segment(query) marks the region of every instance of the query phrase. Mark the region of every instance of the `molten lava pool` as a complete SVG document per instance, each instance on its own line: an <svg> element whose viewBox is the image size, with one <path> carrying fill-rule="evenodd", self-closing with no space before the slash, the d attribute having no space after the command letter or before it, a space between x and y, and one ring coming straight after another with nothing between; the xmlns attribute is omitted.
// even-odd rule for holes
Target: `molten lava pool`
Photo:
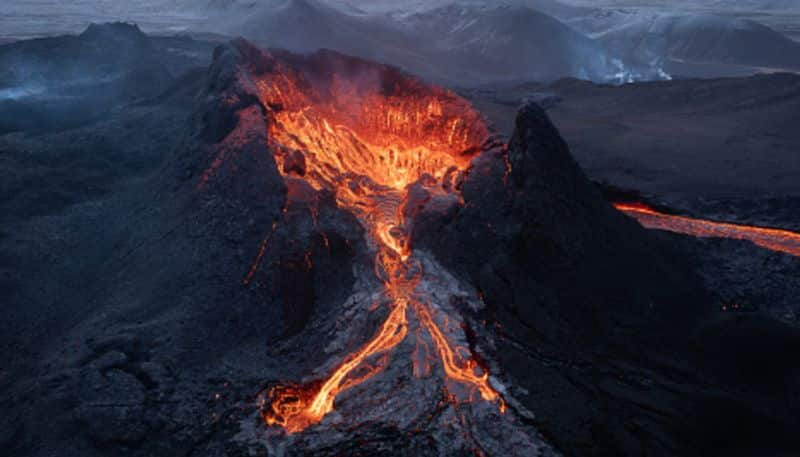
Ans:
<svg viewBox="0 0 800 457"><path fill-rule="evenodd" d="M614 206L619 210L635 218L646 228L665 230L697 237L710 237L725 238L750 241L757 245L767 249L800 257L800 234L786 230L731 223L719 222L663 213L641 203L615 203Z"/></svg>
<svg viewBox="0 0 800 457"><path fill-rule="evenodd" d="M267 424L280 426L292 434L319 422L334 409L337 395L381 373L389 362L387 355L410 336L410 321L414 319L414 337L430 348L446 381L460 385L466 393L449 395L449 402L494 401L502 411L505 403L490 382L487 370L481 367L467 346L452 337L460 328L443 324L451 321L422 289L426 273L410 242L411 227L419 207L432 199L460 204L459 185L471 162L489 136L485 122L467 102L449 91L429 86L394 69L325 53L313 60L292 55L272 59L270 69L258 75L255 82L260 100L267 111L267 128L270 147L287 184L301 179L317 190L332 191L339 207L355 215L364 227L374 256L374 270L389 304L387 317L370 339L354 352L340 355L341 360L326 378L303 384L282 383L270 389L263 397L262 415Z"/></svg>

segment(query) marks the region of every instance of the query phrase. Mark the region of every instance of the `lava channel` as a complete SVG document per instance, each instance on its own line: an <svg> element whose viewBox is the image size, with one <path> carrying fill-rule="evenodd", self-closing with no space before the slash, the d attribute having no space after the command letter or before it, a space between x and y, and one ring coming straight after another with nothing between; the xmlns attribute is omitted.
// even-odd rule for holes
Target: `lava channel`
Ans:
<svg viewBox="0 0 800 457"><path fill-rule="evenodd" d="M333 191L339 207L353 213L365 228L368 243L375 255L375 271L391 304L388 316L370 340L353 353L343 355L340 363L327 378L304 385L285 383L269 389L262 398L261 414L267 424L281 426L289 433L299 432L316 423L333 410L335 400L339 394L381 372L388 362L388 354L409 335L409 319L416 319L432 342L447 380L465 386L469 394L461 398L451 395L453 403L482 400L496 402L502 412L505 406L502 398L490 384L488 371L479 365L468 348L453 342L434 317L438 311L417 289L424 275L420 261L415 258L409 235L414 213L410 188L423 189L428 198L441 197L461 201L458 185L473 158L480 152L489 135L484 119L463 99L446 90L426 85L391 68L369 66L341 57L332 65L326 67L324 54L321 62L299 57L273 58L271 69L255 78L258 95L267 112L268 140L280 171L286 180L303 179L315 189ZM381 362L369 364L377 357Z"/></svg>
<svg viewBox="0 0 800 457"><path fill-rule="evenodd" d="M699 237L710 237L747 240L763 248L800 257L800 234L787 230L699 219L683 216L666 214L658 211L647 205L640 203L614 203L615 207L620 211L634 218L646 228L664 230Z"/></svg>

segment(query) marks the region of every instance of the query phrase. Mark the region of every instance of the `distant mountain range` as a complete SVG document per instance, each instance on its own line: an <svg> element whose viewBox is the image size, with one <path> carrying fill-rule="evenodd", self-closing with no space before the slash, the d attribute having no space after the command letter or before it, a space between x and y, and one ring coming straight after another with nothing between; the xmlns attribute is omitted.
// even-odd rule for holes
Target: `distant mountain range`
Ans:
<svg viewBox="0 0 800 457"><path fill-rule="evenodd" d="M287 0L254 5L238 2L225 8L227 12L220 31L229 34L240 34L264 46L284 48L296 51L309 51L319 48L327 48L391 64L438 82L469 85L530 80L551 80L567 76L604 82L623 82L634 74L639 78L657 78L659 73L645 66L630 68L599 42L580 33L553 17L523 5L440 2L400 11L381 4L362 9L356 5L334 8L331 3L314 0Z"/></svg>
<svg viewBox="0 0 800 457"><path fill-rule="evenodd" d="M439 0L402 2L350 0L344 3L327 0L230 0L225 3L226 18L220 31L229 34L241 34L263 45L306 51L324 47L392 64L439 82L469 85L526 80L550 80L562 77L575 77L602 82L622 82L639 79L660 79L669 75L663 70L665 63L680 63L683 76L727 74L734 68L737 73L757 72L760 68L795 69L800 65L800 45L779 32L752 20L711 14L667 13L662 10L608 9L572 5L556 0L509 0L497 2L482 0ZM779 8L781 1L762 1L756 7ZM690 64L704 68L686 68Z"/></svg>
<svg viewBox="0 0 800 457"><path fill-rule="evenodd" d="M765 70L796 70L800 65L800 43L764 24L740 17L743 11L796 11L800 22L800 0L745 0L735 3L713 0L689 1L565 0L410 0L402 2L377 0L136 0L117 5L88 0L63 5L45 0L20 0L13 5L0 5L0 33L0 40L52 33L77 33L92 21L105 22L113 18L141 23L143 31L159 33L212 32L227 36L243 36L261 45L305 52L326 48L394 65L438 83L470 86L535 80L544 81L570 77L613 83L665 78L669 76L698 77L746 74ZM792 33L792 14L763 13L760 17L781 17L787 33ZM731 15L711 14L709 10Z"/></svg>
<svg viewBox="0 0 800 457"><path fill-rule="evenodd" d="M651 15L637 15L593 36L610 49L633 61L651 58L680 60L693 62L724 63L786 69L800 69L800 44L764 25L750 20L704 14L655 14Z"/></svg>
<svg viewBox="0 0 800 457"><path fill-rule="evenodd" d="M795 0L558 0L563 3L573 6L612 8L620 7L631 8L658 8L682 10L700 8L726 11L731 9L748 11L779 10L800 10L800 4Z"/></svg>

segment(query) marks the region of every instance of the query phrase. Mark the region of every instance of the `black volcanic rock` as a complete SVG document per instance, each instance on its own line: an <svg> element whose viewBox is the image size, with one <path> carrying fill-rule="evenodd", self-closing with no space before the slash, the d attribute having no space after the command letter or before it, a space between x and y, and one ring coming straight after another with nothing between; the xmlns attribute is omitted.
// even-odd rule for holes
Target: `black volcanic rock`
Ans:
<svg viewBox="0 0 800 457"><path fill-rule="evenodd" d="M548 341L557 342L565 351L574 345L618 342L624 345L627 338L643 338L669 322L676 325L704 312L698 304L702 294L697 281L675 257L636 224L612 208L583 174L570 155L566 145L543 111L536 104L527 104L518 113L515 132L508 146L508 164L487 158L477 164L463 185L465 207L443 226L429 232L417 232L415 245L431 249L441 261L468 276L484 294L484 298L490 306L517 317L520 324L534 329Z"/></svg>

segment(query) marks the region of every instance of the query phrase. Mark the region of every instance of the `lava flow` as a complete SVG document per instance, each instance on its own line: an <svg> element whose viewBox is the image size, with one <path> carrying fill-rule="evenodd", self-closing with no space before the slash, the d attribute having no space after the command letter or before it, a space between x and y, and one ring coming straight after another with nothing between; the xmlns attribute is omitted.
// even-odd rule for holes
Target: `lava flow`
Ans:
<svg viewBox="0 0 800 457"><path fill-rule="evenodd" d="M800 257L800 234L786 230L698 219L683 216L666 214L658 211L642 203L615 203L614 206L619 210L637 219L644 227L670 231L700 237L711 237L747 240L764 248Z"/></svg>
<svg viewBox="0 0 800 457"><path fill-rule="evenodd" d="M437 323L438 310L418 289L424 274L420 261L415 258L409 236L415 212L420 205L435 198L460 202L459 184L470 163L488 137L488 129L480 116L462 99L448 91L426 85L391 68L371 66L337 57L336 62L326 62L324 54L321 62L289 56L281 60L273 59L269 72L258 75L255 82L260 99L267 112L269 142L280 171L287 181L303 179L317 190L325 189L334 192L338 206L354 214L365 228L369 245L375 255L375 271L390 305L388 316L370 340L353 353L347 354L327 378L303 385L281 384L265 393L261 411L266 424L282 426L289 433L298 432L318 422L334 408L334 401L340 393L371 378L386 367L389 353L409 336L410 319L415 319L433 343L446 379L467 387L469 394L463 399L450 394L453 402L470 401L478 397L495 402L503 409L503 400L489 382L488 372L478 364L467 348L455 343Z"/></svg>

